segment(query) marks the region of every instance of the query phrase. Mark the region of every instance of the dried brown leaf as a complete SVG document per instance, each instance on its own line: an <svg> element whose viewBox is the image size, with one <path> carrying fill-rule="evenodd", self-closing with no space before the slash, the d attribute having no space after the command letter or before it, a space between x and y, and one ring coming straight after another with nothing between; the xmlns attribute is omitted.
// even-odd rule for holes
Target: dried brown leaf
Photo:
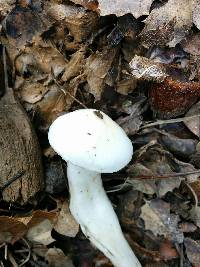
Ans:
<svg viewBox="0 0 200 267"><path fill-rule="evenodd" d="M185 120L184 123L192 133L193 133L198 137L200 137L200 117L198 116L196 117L194 117L190 119ZM185 116L187 117L191 116L195 116L195 115L199 114L200 110L200 102L197 103L191 107L189 111L187 112Z"/></svg>
<svg viewBox="0 0 200 267"><path fill-rule="evenodd" d="M188 233L195 232L197 229L197 225L196 227L193 223L189 222L182 222L180 223L179 224L179 229L184 233Z"/></svg>
<svg viewBox="0 0 200 267"><path fill-rule="evenodd" d="M182 40L188 33L192 25L192 0L185 0L179 1L173 0L169 0L168 2L158 8L153 9L148 17L145 21L145 27L142 32L141 37L142 35L143 44L148 47L152 45L164 45L169 44L170 46L174 46Z"/></svg>
<svg viewBox="0 0 200 267"><path fill-rule="evenodd" d="M89 85L89 92L94 95L95 99L98 100L100 99L105 85L105 79L108 72L111 67L115 57L117 51L118 50L114 48L112 49L105 49L101 52L98 52L98 51L94 54L93 54L87 59L85 69L85 73L87 76L87 81Z"/></svg>
<svg viewBox="0 0 200 267"><path fill-rule="evenodd" d="M54 77L56 77L64 71L67 63L67 61L64 57L56 48L51 45L51 43L43 43L42 41L38 44L40 45L35 45L31 47L27 47L21 55L17 57L16 63L16 70L18 70L22 75L24 71L37 75L47 73L45 74L49 74L53 73Z"/></svg>
<svg viewBox="0 0 200 267"><path fill-rule="evenodd" d="M65 255L61 249L57 248L51 248L46 252L45 257L46 261L48 261L48 266L51 267L74 267L74 266L71 260Z"/></svg>
<svg viewBox="0 0 200 267"><path fill-rule="evenodd" d="M16 219L18 218L3 216L1 216L0 219L0 226L1 224L0 231L0 244L4 243L4 242L13 244L14 243L18 240L22 238L25 234L27 230L27 227L21 222Z"/></svg>
<svg viewBox="0 0 200 267"><path fill-rule="evenodd" d="M97 14L93 12L89 12L84 9L84 8L80 7L61 4L47 3L45 7L47 14L53 19L58 22L60 21L64 21L64 23L67 27L70 33L74 38L75 41L78 42L84 41L89 35L89 34L95 30L97 26L98 18Z"/></svg>
<svg viewBox="0 0 200 267"><path fill-rule="evenodd" d="M72 78L79 75L82 71L85 64L85 49L83 46L82 48L75 52L72 56L69 62L65 67L65 72L63 74L61 79L66 82L67 81Z"/></svg>
<svg viewBox="0 0 200 267"><path fill-rule="evenodd" d="M41 83L36 82L32 82L32 81L28 79L24 81L23 86L20 91L20 96L22 101L25 102L32 104L34 104L41 100L48 91L50 89L46 86L45 86Z"/></svg>
<svg viewBox="0 0 200 267"><path fill-rule="evenodd" d="M200 226L200 208L199 206L195 206L191 209L190 214L190 218L199 228Z"/></svg>
<svg viewBox="0 0 200 267"><path fill-rule="evenodd" d="M171 191L180 186L181 181L184 177L171 177L170 178L170 174L174 175L174 167L176 164L178 169L180 164L176 162L175 158L168 152L159 145L152 141L135 152L134 158L136 159L134 163L129 167L128 171L130 179L130 183L134 186L135 189L140 190L145 193L150 193L148 194L156 193L160 196L164 196L167 192ZM169 177L164 179L148 179L149 178L158 176L163 175L164 177L166 173ZM142 176L147 177L146 179L139 178ZM135 178L136 176L137 180Z"/></svg>
<svg viewBox="0 0 200 267"><path fill-rule="evenodd" d="M192 264L193 266L194 267L199 267L200 257L200 242L198 241L192 240L192 239L188 237L184 239L184 244L186 248L186 252L187 256Z"/></svg>
<svg viewBox="0 0 200 267"><path fill-rule="evenodd" d="M49 26L47 20L46 21L44 14L41 18L40 14L28 7L24 7L19 5L16 5L9 14L6 18L3 25L10 45L14 46L15 47L22 48L28 44L34 42L34 39L37 39L43 32L47 30Z"/></svg>
<svg viewBox="0 0 200 267"><path fill-rule="evenodd" d="M68 236L71 237L75 237L79 230L79 225L71 214L69 210L69 207L67 201L61 202L63 201L57 201L58 208L60 211L58 216L57 221L54 227L55 230L62 235Z"/></svg>
<svg viewBox="0 0 200 267"><path fill-rule="evenodd" d="M146 203L141 209L141 213L140 218L142 218L144 222L146 231L147 230L149 230L155 234L153 235L159 236L163 236L169 240L173 241L174 242L182 243L183 241L183 235L178 228L179 217L177 215L171 214L170 213L170 205L162 200L158 199L156 199Z"/></svg>
<svg viewBox="0 0 200 267"><path fill-rule="evenodd" d="M196 34L189 35L188 38L187 38L181 42L181 44L184 50L185 51L190 54L190 59L188 63L187 69L189 70L190 75L189 79L192 80L195 78L199 80L200 78L200 56L199 58L200 52L200 33L196 33Z"/></svg>
<svg viewBox="0 0 200 267"><path fill-rule="evenodd" d="M52 211L53 212L49 212L38 210L34 212L33 212L32 216L27 218L22 219L25 224L26 222L28 229L28 231L26 235L26 238L32 242L37 243L44 244L42 245L47 245L53 242L54 240L51 236L51 232L53 228L58 216L58 212Z"/></svg>
<svg viewBox="0 0 200 267"><path fill-rule="evenodd" d="M193 0L193 22L198 29L200 29L200 1L198 0Z"/></svg>
<svg viewBox="0 0 200 267"><path fill-rule="evenodd" d="M6 16L12 9L14 4L15 4L15 0L1 0L0 3L0 14L1 18Z"/></svg>
<svg viewBox="0 0 200 267"><path fill-rule="evenodd" d="M160 246L159 251L161 255L164 260L171 260L179 257L177 250L173 247L172 243L168 241L164 241L166 242L162 242Z"/></svg>
<svg viewBox="0 0 200 267"><path fill-rule="evenodd" d="M148 15L149 13L150 8L153 1L154 0L126 0L122 1L118 0L112 0L108 2L109 1L103 0L98 0L99 6L98 4L98 9L100 13L101 16L105 16L107 15L114 14L118 16L122 16L126 14L131 13L135 18L139 18L139 17L144 15Z"/></svg>

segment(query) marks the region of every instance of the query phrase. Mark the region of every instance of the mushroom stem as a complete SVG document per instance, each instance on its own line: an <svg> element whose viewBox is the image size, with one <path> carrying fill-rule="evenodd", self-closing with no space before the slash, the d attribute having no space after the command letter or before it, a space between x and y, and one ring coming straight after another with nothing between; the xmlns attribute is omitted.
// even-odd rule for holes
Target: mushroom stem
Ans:
<svg viewBox="0 0 200 267"><path fill-rule="evenodd" d="M90 241L109 258L115 267L142 267L129 245L122 232L118 219L110 202L105 192L103 187L100 173L84 169L68 162L67 172L70 192L70 209L72 214L80 225L83 232Z"/></svg>

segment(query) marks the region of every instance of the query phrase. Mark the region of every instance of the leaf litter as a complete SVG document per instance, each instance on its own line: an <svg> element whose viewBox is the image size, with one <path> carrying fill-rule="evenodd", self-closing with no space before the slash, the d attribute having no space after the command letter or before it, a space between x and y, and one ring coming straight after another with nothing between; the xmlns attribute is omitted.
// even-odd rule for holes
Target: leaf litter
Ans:
<svg viewBox="0 0 200 267"><path fill-rule="evenodd" d="M122 127L132 140L134 147L134 155L128 167L118 173L103 175L104 185L115 207L125 235L144 267L198 266L200 245L200 178L199 118L200 78L200 28L199 21L200 0L175 1L171 0L110 1L98 0L47 1L43 0L23 1L1 0L0 5L1 34L0 59L1 99L0 118L2 122L0 128L1 164L0 187L1 191L0 210L0 266L60 266L67 267L82 266L87 267L91 266L110 267L109 261L89 243L82 234L68 207L69 196L65 164L50 148L47 139L48 129L54 119L66 112L86 107L99 109L107 113ZM19 178L13 179L20 171L24 172Z"/></svg>

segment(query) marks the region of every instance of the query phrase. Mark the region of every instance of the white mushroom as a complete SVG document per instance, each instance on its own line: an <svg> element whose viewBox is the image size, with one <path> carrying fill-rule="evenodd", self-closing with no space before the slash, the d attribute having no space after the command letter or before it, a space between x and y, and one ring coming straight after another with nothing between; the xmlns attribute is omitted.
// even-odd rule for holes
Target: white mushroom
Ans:
<svg viewBox="0 0 200 267"><path fill-rule="evenodd" d="M131 142L123 130L114 121L101 111L90 109L81 109L61 116L54 121L49 130L48 138L51 145L56 152L68 163L67 174L69 183L70 195L70 209L72 214L80 225L83 232L90 241L109 258L115 267L141 267L141 265L130 247L123 234L117 217L102 185L101 177L101 173L112 173L121 169L127 165L132 158L133 150Z"/></svg>

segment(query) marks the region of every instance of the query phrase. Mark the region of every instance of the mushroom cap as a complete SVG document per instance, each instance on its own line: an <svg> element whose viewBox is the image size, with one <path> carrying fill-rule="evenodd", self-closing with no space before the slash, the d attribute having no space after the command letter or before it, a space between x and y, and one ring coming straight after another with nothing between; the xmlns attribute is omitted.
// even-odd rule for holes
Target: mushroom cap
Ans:
<svg viewBox="0 0 200 267"><path fill-rule="evenodd" d="M110 173L118 171L127 165L132 158L133 150L132 143L122 128L103 112L93 109L81 109L76 111L68 113L57 118L50 127L48 135L49 142L52 147L65 161L69 161L73 164L89 170L101 173Z"/></svg>

